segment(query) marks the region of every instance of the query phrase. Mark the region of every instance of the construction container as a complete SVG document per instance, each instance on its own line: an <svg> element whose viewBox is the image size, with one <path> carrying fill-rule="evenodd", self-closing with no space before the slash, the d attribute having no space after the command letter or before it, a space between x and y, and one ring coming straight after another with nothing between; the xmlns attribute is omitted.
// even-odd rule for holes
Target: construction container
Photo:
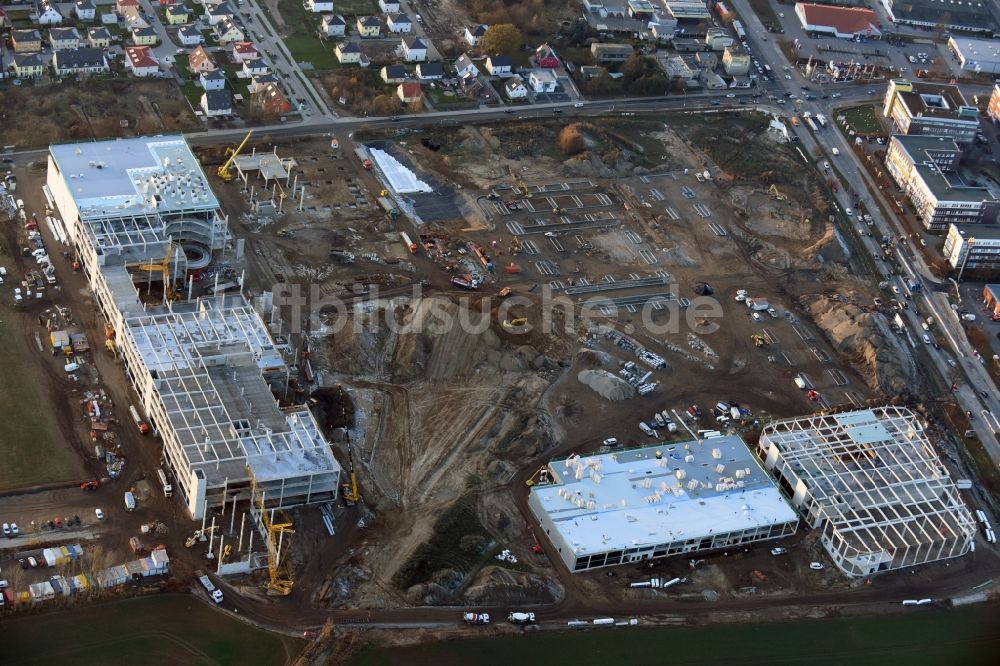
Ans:
<svg viewBox="0 0 1000 666"><path fill-rule="evenodd" d="M50 582L46 581L45 582L30 584L29 586L30 600L33 602L39 602L53 599L55 596L55 592Z"/></svg>

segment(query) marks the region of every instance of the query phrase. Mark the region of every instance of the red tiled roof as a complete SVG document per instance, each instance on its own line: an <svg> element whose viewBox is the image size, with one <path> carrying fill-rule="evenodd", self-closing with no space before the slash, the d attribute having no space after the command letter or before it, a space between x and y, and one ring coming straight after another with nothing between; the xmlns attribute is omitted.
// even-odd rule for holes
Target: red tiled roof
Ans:
<svg viewBox="0 0 1000 666"><path fill-rule="evenodd" d="M803 3L797 3L801 8L808 24L812 26L823 26L832 27L842 34L851 34L862 33L872 28L878 31L879 21L877 15L871 10L865 8L832 6Z"/></svg>
<svg viewBox="0 0 1000 666"><path fill-rule="evenodd" d="M422 88L419 83L409 82L400 84L403 96L409 98L417 97L422 95Z"/></svg>
<svg viewBox="0 0 1000 666"><path fill-rule="evenodd" d="M259 53L253 42L238 42L233 45L234 52L239 52L237 53L244 54Z"/></svg>
<svg viewBox="0 0 1000 666"><path fill-rule="evenodd" d="M143 47L126 47L126 54L133 68L152 67L158 67L158 62L154 56L150 47L145 46Z"/></svg>

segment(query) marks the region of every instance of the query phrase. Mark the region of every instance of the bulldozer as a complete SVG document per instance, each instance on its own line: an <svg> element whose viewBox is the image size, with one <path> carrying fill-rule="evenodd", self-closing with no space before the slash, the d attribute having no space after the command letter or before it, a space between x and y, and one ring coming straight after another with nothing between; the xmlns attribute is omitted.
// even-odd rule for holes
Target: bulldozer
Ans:
<svg viewBox="0 0 1000 666"><path fill-rule="evenodd" d="M763 335L758 334L754 334L750 336L754 344L758 348L762 348L768 346L769 342Z"/></svg>

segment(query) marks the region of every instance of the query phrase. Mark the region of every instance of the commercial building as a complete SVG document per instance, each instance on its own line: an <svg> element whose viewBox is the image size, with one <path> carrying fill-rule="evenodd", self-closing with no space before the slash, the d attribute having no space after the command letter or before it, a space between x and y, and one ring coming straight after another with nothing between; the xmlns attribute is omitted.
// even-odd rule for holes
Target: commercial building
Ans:
<svg viewBox="0 0 1000 666"><path fill-rule="evenodd" d="M953 269L962 276L975 276L979 277L994 276L1000 273L1000 225L965 225L953 224L949 226L942 251L944 256Z"/></svg>
<svg viewBox="0 0 1000 666"><path fill-rule="evenodd" d="M917 417L906 408L891 406L831 415L816 415L779 421L764 427L758 446L765 467L777 477L781 486L789 492L805 523L820 532L820 541L838 568L850 576L865 576L965 555L972 547L976 529L974 521Z"/></svg>
<svg viewBox="0 0 1000 666"><path fill-rule="evenodd" d="M635 54L634 48L630 44L607 43L593 43L590 48L592 57L599 64L624 63Z"/></svg>
<svg viewBox="0 0 1000 666"><path fill-rule="evenodd" d="M263 320L241 293L155 304L143 303L136 282L144 281L143 292L157 280L184 281L189 271L207 267L213 254L227 249L238 256L243 244L230 237L226 217L194 155L182 136L158 136L50 146L45 192L60 215L90 285L96 306L111 328L121 366L138 394L137 403L163 442L163 456L177 483L175 487L192 518L200 518L206 509L234 496L248 500L251 474L271 506L289 506L333 499L337 496L340 468L309 409L279 406L271 391L281 391L292 373L283 354L289 350L273 340ZM167 256L171 261L163 272L136 269L136 265L160 264Z"/></svg>
<svg viewBox="0 0 1000 666"><path fill-rule="evenodd" d="M882 36L877 15L872 10L861 7L850 7L804 3L796 3L794 10L805 32L825 34L845 39L877 39Z"/></svg>
<svg viewBox="0 0 1000 666"><path fill-rule="evenodd" d="M995 319L1000 318L1000 284L985 284L983 291L983 305L990 313L991 318Z"/></svg>
<svg viewBox="0 0 1000 666"><path fill-rule="evenodd" d="M948 41L948 46L957 59L964 70L977 73L992 74L1000 73L1000 42L994 40L956 36L951 36Z"/></svg>
<svg viewBox="0 0 1000 666"><path fill-rule="evenodd" d="M988 104L988 115L996 124L1000 119L1000 84L995 84Z"/></svg>
<svg viewBox="0 0 1000 666"><path fill-rule="evenodd" d="M732 76L742 76L748 74L750 67L750 56L739 48L734 45L724 49L722 58L723 68L726 74Z"/></svg>
<svg viewBox="0 0 1000 666"><path fill-rule="evenodd" d="M573 572L672 556L733 547L795 534L798 521L794 510L739 436L725 436L702 440L659 444L655 446L553 460L547 467L552 482L531 487L528 504L565 566Z"/></svg>
<svg viewBox="0 0 1000 666"><path fill-rule="evenodd" d="M991 33L995 24L983 0L880 0L893 23L954 31L979 32Z"/></svg>
<svg viewBox="0 0 1000 666"><path fill-rule="evenodd" d="M987 188L967 185L956 172L962 151L953 140L943 137L892 135L886 154L886 168L894 180L909 198L925 228L932 231L943 231L952 223L965 224L990 223L996 220L999 205L995 197Z"/></svg>
<svg viewBox="0 0 1000 666"><path fill-rule="evenodd" d="M664 0L663 4L671 17L676 20L687 20L700 21L709 19L711 15L704 0Z"/></svg>
<svg viewBox="0 0 1000 666"><path fill-rule="evenodd" d="M968 143L973 141L979 128L979 112L977 107L968 104L958 87L953 85L895 80L889 82L883 105L883 116L891 119L901 134L920 134L949 137L960 143Z"/></svg>

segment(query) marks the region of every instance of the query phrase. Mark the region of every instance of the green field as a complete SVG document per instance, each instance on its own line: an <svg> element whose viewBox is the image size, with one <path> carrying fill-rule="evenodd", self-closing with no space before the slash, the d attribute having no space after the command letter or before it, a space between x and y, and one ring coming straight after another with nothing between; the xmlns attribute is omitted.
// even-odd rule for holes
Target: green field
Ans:
<svg viewBox="0 0 1000 666"><path fill-rule="evenodd" d="M880 135L885 136L886 132L880 117L879 107L872 105L865 105L842 110L835 113L837 117L844 116L846 124L848 129L853 129L855 133L862 136L875 135Z"/></svg>
<svg viewBox="0 0 1000 666"><path fill-rule="evenodd" d="M289 663L302 649L304 642L259 630L213 609L189 596L169 594L132 599L78 608L71 611L5 620L0 626L1 662L11 664L139 664L146 666L185 664L258 664L277 665Z"/></svg>
<svg viewBox="0 0 1000 666"><path fill-rule="evenodd" d="M71 398L67 392L65 404L53 406L37 376L38 370L33 355L37 349L28 350L20 333L13 329L15 319L8 310L0 313L0 406L0 489L10 489L82 478L83 468L78 457L63 437L54 418L54 409L68 409Z"/></svg>
<svg viewBox="0 0 1000 666"><path fill-rule="evenodd" d="M397 649L365 648L348 663L352 666L426 665L430 666L514 664L571 664L575 666L653 666L683 664L724 664L728 666L788 664L875 666L902 664L909 666L975 665L993 663L1000 644L1000 622L997 604L979 605L959 610L931 611L916 610L911 614L866 618L846 618L778 623L644 629L616 627L593 630L471 639Z"/></svg>

